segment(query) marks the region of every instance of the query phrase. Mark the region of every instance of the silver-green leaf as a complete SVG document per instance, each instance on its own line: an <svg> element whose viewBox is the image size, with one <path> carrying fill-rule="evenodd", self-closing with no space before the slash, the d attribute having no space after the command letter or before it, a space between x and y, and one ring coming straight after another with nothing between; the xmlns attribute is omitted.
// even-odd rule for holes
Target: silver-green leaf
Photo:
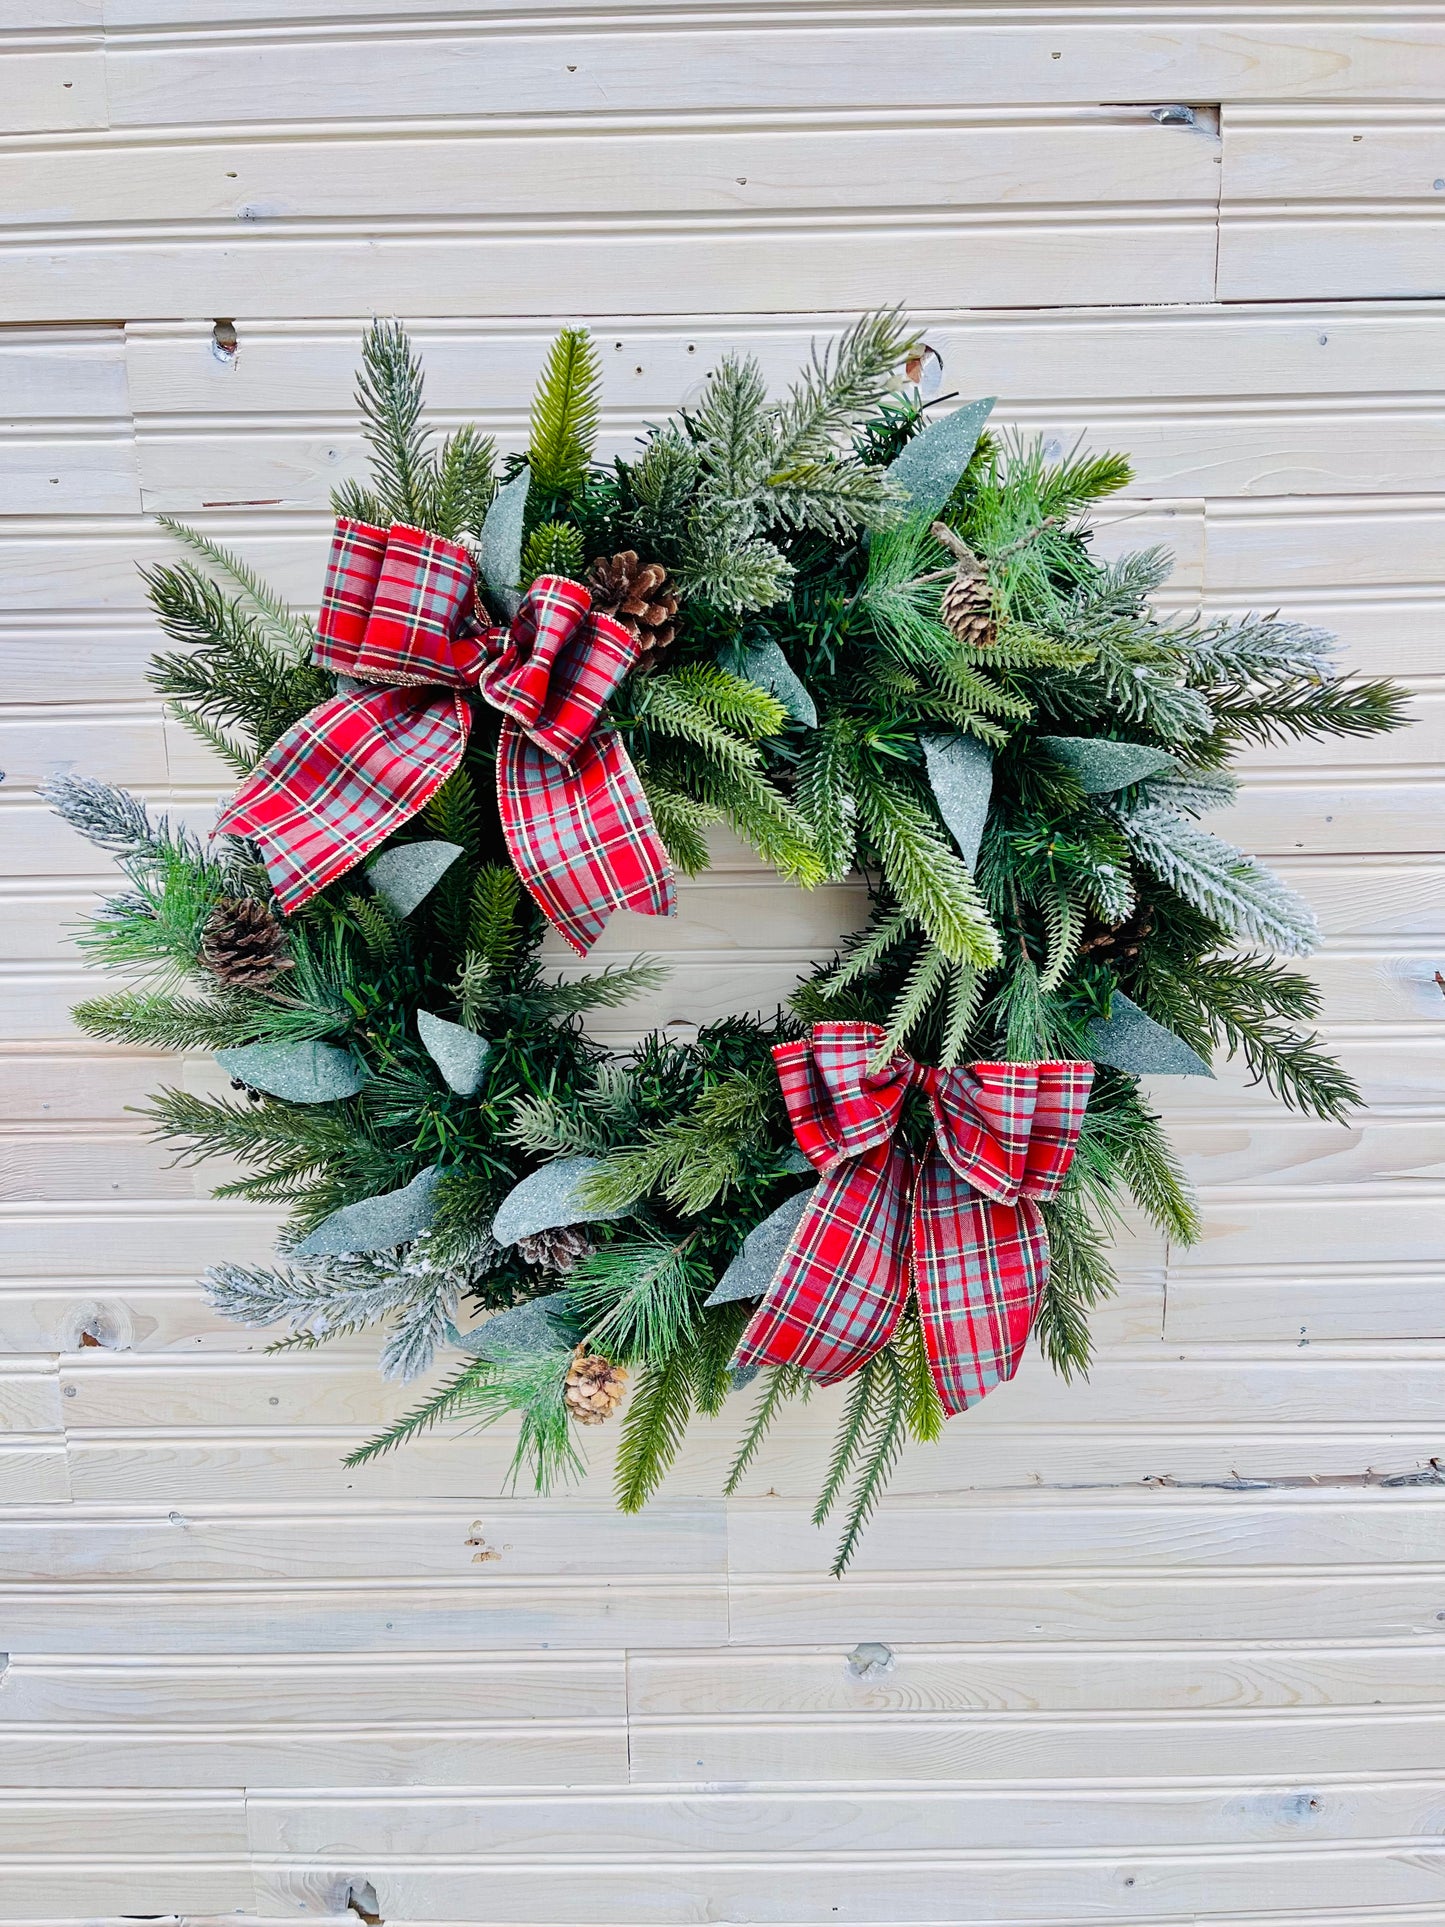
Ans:
<svg viewBox="0 0 1445 1927"><path fill-rule="evenodd" d="M540 1231L581 1223L625 1216L633 1207L629 1204L603 1208L585 1201L584 1194L587 1180L603 1167L603 1160L584 1156L572 1156L552 1161L521 1181L504 1199L491 1228L498 1245L509 1246Z"/></svg>
<svg viewBox="0 0 1445 1927"><path fill-rule="evenodd" d="M939 416L903 447L888 469L889 478L909 497L908 514L935 518L945 506L973 456L996 399L991 397L964 405L945 416Z"/></svg>
<svg viewBox="0 0 1445 1927"><path fill-rule="evenodd" d="M1115 791L1177 767L1175 760L1169 753L1154 746L1102 738L1044 736L1039 739L1040 746L1073 773L1086 793L1097 794Z"/></svg>
<svg viewBox="0 0 1445 1927"><path fill-rule="evenodd" d="M989 809L993 778L993 758L986 746L974 738L957 734L927 734L920 736L928 777L939 811L970 871L974 868Z"/></svg>
<svg viewBox="0 0 1445 1927"><path fill-rule="evenodd" d="M810 694L791 666L777 642L769 638L740 650L737 658L739 673L776 697L794 720L807 728L817 728L818 719L816 707Z"/></svg>
<svg viewBox="0 0 1445 1927"><path fill-rule="evenodd" d="M422 1172L405 1187L359 1201L330 1214L295 1249L295 1255L301 1257L387 1249L411 1242L432 1224L436 1213L436 1193L441 1177L440 1167L433 1166Z"/></svg>
<svg viewBox="0 0 1445 1927"><path fill-rule="evenodd" d="M477 559L490 601L505 620L515 615L521 599L520 583L524 520L530 482L531 470L525 466L513 479L497 490L484 521L477 547Z"/></svg>
<svg viewBox="0 0 1445 1927"><path fill-rule="evenodd" d="M706 1302L707 1307L761 1297L772 1283L788 1245L814 1195L814 1188L810 1186L792 1195L749 1233Z"/></svg>
<svg viewBox="0 0 1445 1927"><path fill-rule="evenodd" d="M402 844L385 851L366 866L366 876L374 892L396 917L406 917L422 902L453 862L464 853L461 846L441 840L428 840Z"/></svg>
<svg viewBox="0 0 1445 1927"><path fill-rule="evenodd" d="M1086 1042L1090 1057L1095 1062L1136 1075L1150 1074L1213 1077L1211 1067L1174 1033L1161 1026L1120 991L1113 992L1110 1018L1093 1020L1086 1031Z"/></svg>
<svg viewBox="0 0 1445 1927"><path fill-rule="evenodd" d="M259 1043L216 1052L216 1061L228 1075L250 1087L291 1102L307 1104L333 1102L355 1095L367 1081L367 1073L347 1051L318 1041Z"/></svg>
<svg viewBox="0 0 1445 1927"><path fill-rule="evenodd" d="M473 1095L480 1085L491 1048L488 1041L463 1026L418 1008L416 1016L419 1037L450 1089L461 1095Z"/></svg>
<svg viewBox="0 0 1445 1927"><path fill-rule="evenodd" d="M558 1292L539 1297L494 1315L465 1335L453 1332L452 1341L461 1349L476 1355L495 1359L503 1356L553 1351L563 1346L575 1344L577 1335L569 1313L569 1301L567 1292Z"/></svg>

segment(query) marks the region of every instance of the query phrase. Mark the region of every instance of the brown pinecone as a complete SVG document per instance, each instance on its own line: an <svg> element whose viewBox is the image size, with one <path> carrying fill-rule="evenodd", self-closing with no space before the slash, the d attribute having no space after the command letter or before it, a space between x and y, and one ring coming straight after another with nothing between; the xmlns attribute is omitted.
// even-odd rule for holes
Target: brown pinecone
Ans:
<svg viewBox="0 0 1445 1927"><path fill-rule="evenodd" d="M623 1398L626 1384L626 1371L600 1355L590 1354L585 1343L577 1345L566 1379L565 1402L574 1421L581 1424L600 1424L610 1417Z"/></svg>
<svg viewBox="0 0 1445 1927"><path fill-rule="evenodd" d="M959 571L945 588L941 599L940 612L942 622L960 641L973 648L987 648L995 640L996 626L991 591L985 574L971 571L961 564Z"/></svg>
<svg viewBox="0 0 1445 1927"><path fill-rule="evenodd" d="M564 1226L540 1231L517 1239L517 1249L525 1261L542 1269L565 1275L571 1272L576 1265L592 1255L596 1247L579 1226Z"/></svg>
<svg viewBox="0 0 1445 1927"><path fill-rule="evenodd" d="M612 616L643 645L635 667L649 666L674 640L678 595L668 584L667 571L659 562L640 562L636 551L626 550L607 558L598 556L589 566L587 580L595 608Z"/></svg>
<svg viewBox="0 0 1445 1927"><path fill-rule="evenodd" d="M1137 960L1143 946L1153 932L1155 920L1153 908L1146 904L1139 904L1126 919L1113 926L1104 926L1086 935L1079 948L1079 956L1090 955L1096 960L1117 964L1130 964Z"/></svg>
<svg viewBox="0 0 1445 1927"><path fill-rule="evenodd" d="M254 898L223 898L216 904L205 925L199 952L199 962L222 982L236 989L263 990L281 974L295 967L287 952L285 931L266 902Z"/></svg>

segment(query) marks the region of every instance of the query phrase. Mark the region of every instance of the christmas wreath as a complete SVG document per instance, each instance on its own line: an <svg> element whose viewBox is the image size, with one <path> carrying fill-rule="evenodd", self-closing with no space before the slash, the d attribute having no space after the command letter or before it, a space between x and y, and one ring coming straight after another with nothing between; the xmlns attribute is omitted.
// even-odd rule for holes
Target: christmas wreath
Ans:
<svg viewBox="0 0 1445 1927"><path fill-rule="evenodd" d="M1241 744L1397 728L1404 712L1393 687L1331 676L1329 637L1278 617L1164 619L1150 605L1170 566L1159 549L1101 562L1085 525L1090 505L1128 483L1126 462L990 436L987 402L931 409L901 373L921 351L897 315L865 317L773 400L754 361L723 358L689 409L646 433L632 459L597 463L599 361L585 331L563 330L539 380L526 452L505 457L469 426L438 442L424 423L420 363L399 326L370 328L357 390L374 477L344 488L317 623L291 612L235 554L168 522L197 559L148 569L149 596L176 650L154 659L153 685L242 780L207 842L114 787L71 775L50 786L53 804L126 873L82 933L90 956L141 981L77 1009L85 1033L124 1045L216 1053L233 1095L162 1089L147 1115L184 1158L242 1161L218 1195L286 1206L279 1267L215 1266L205 1284L221 1311L306 1347L380 1323L384 1374L410 1379L448 1348L457 1364L414 1411L348 1461L356 1464L445 1418L516 1419L516 1465L545 1489L580 1466L576 1429L622 1413L617 1498L630 1511L656 1490L690 1421L757 1376L732 1481L752 1462L779 1407L819 1383L850 1382L817 1516L844 1509L840 1571L907 1438L925 1440L1016 1368L1030 1331L1065 1375L1088 1365L1087 1312L1112 1286L1107 1241L1125 1199L1180 1242L1198 1230L1176 1157L1138 1086L1143 1073L1203 1074L1223 1047L1294 1108L1337 1120L1358 1097L1308 1029L1317 993L1274 957L1307 953L1318 934L1309 908L1266 869L1197 824L1236 791L1228 765ZM869 921L772 1016L738 1016L613 1056L587 1037L582 1020L661 981L652 962L558 978L537 957L549 924L585 953L615 907L670 913L675 873L704 869L711 825L727 824L800 888L862 873Z"/></svg>

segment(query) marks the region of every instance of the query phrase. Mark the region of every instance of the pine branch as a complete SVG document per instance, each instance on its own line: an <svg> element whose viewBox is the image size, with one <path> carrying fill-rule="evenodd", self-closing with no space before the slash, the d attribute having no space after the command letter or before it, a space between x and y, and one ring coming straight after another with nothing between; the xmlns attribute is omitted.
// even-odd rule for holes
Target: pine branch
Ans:
<svg viewBox="0 0 1445 1927"><path fill-rule="evenodd" d="M479 533L495 492L494 470L496 451L494 439L484 435L473 425L468 423L444 440L436 467L431 527L435 533L452 540Z"/></svg>
<svg viewBox="0 0 1445 1927"><path fill-rule="evenodd" d="M789 1366L768 1368L764 1375L763 1391L730 1468L724 1490L725 1497L735 1496L784 1403L793 1398L806 1399L810 1390L809 1382L802 1373Z"/></svg>
<svg viewBox="0 0 1445 1927"><path fill-rule="evenodd" d="M73 1010L74 1021L84 1034L119 1044L176 1051L214 1051L257 1042L301 1041L331 1036L344 1022L336 1013L241 995L202 999L153 993L123 992L84 1001Z"/></svg>
<svg viewBox="0 0 1445 1927"><path fill-rule="evenodd" d="M608 1358L660 1368L679 1350L691 1342L704 1288L711 1283L711 1274L690 1257L687 1246L650 1236L602 1245L576 1267L566 1282L569 1302L591 1348Z"/></svg>
<svg viewBox="0 0 1445 1927"><path fill-rule="evenodd" d="M308 659L316 638L310 623L290 609L235 552L214 542L203 533L162 514L156 520L170 535L193 551L217 573L234 581L263 630L268 634L282 659L297 667Z"/></svg>
<svg viewBox="0 0 1445 1927"><path fill-rule="evenodd" d="M679 1349L658 1366L643 1369L626 1411L616 1465L616 1492L618 1508L625 1513L637 1513L656 1492L682 1443L693 1402L688 1353Z"/></svg>
<svg viewBox="0 0 1445 1927"><path fill-rule="evenodd" d="M810 826L828 881L845 878L853 863L856 843L857 807L855 789L857 778L857 748L852 729L842 718L827 719L810 737L799 758L794 793L798 808Z"/></svg>
<svg viewBox="0 0 1445 1927"><path fill-rule="evenodd" d="M1297 737L1360 737L1402 729L1412 720L1404 691L1392 683L1381 681L1357 683L1304 677L1258 690L1232 691L1211 696L1217 723L1235 739L1269 744Z"/></svg>
<svg viewBox="0 0 1445 1927"><path fill-rule="evenodd" d="M1075 1185L1070 1184L1058 1198L1042 1206L1050 1250L1050 1269L1035 1320L1034 1333L1050 1365L1067 1381L1076 1375L1087 1376L1092 1348L1089 1326L1089 1311L1114 1294L1118 1285L1108 1260L1109 1242L1084 1209Z"/></svg>
<svg viewBox="0 0 1445 1927"><path fill-rule="evenodd" d="M583 974L570 979L537 986L533 994L539 1007L551 1015L565 1015L603 1008L620 1008L639 996L661 987L670 975L670 967L656 960L637 957L630 965L608 965L600 972Z"/></svg>
<svg viewBox="0 0 1445 1927"><path fill-rule="evenodd" d="M387 1429L344 1457L341 1463L348 1468L354 1468L382 1455L463 1410L494 1369L491 1359L477 1358L471 1360L419 1405Z"/></svg>
<svg viewBox="0 0 1445 1927"><path fill-rule="evenodd" d="M381 524L398 522L425 529L431 526L436 497L436 469L423 419L423 369L404 328L398 322L374 320L363 335L361 368L357 378L356 399L362 418L362 433L370 448L376 496L382 509Z"/></svg>
<svg viewBox="0 0 1445 1927"><path fill-rule="evenodd" d="M927 943L918 953L901 992L890 1011L885 1036L870 1062L869 1070L881 1070L906 1043L908 1038L929 1012L937 996L951 975L956 965L935 945Z"/></svg>
<svg viewBox="0 0 1445 1927"><path fill-rule="evenodd" d="M945 957L988 969L999 960L999 942L976 886L957 853L947 846L919 805L890 779L864 767L857 800L864 827L877 848L888 880L903 907L915 917Z"/></svg>
<svg viewBox="0 0 1445 1927"><path fill-rule="evenodd" d="M1320 941L1319 926L1309 906L1262 865L1165 808L1150 806L1114 812L1135 855L1191 904L1230 929L1248 935L1285 954L1308 954Z"/></svg>
<svg viewBox="0 0 1445 1927"><path fill-rule="evenodd" d="M600 421L601 365L594 345L586 329L563 328L552 344L532 404L528 458L536 483L549 493L576 493L585 481Z"/></svg>
<svg viewBox="0 0 1445 1927"><path fill-rule="evenodd" d="M947 989L942 1042L938 1060L941 1068L956 1066L963 1056L975 1024L982 996L984 980L982 973L967 964L955 963L951 967Z"/></svg>
<svg viewBox="0 0 1445 1927"><path fill-rule="evenodd" d="M37 788L38 797L61 816L63 820L95 846L124 859L155 857L171 840L166 818L154 825L143 802L121 788L83 775L67 772L46 779ZM186 839L186 847L201 853L194 839Z"/></svg>
<svg viewBox="0 0 1445 1927"><path fill-rule="evenodd" d="M543 575L558 575L570 578L579 578L584 567L585 553L581 534L572 524L556 520L541 523L528 537L523 550L520 581L525 587Z"/></svg>

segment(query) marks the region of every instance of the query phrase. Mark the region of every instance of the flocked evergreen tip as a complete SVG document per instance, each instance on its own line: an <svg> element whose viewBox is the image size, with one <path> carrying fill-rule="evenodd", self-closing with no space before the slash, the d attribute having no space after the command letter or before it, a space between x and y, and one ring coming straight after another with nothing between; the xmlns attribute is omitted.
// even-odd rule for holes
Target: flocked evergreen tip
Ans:
<svg viewBox="0 0 1445 1927"><path fill-rule="evenodd" d="M143 857L159 851L166 827L153 825L144 802L119 787L78 773L66 772L44 780L36 793L74 829L96 847L121 857Z"/></svg>

